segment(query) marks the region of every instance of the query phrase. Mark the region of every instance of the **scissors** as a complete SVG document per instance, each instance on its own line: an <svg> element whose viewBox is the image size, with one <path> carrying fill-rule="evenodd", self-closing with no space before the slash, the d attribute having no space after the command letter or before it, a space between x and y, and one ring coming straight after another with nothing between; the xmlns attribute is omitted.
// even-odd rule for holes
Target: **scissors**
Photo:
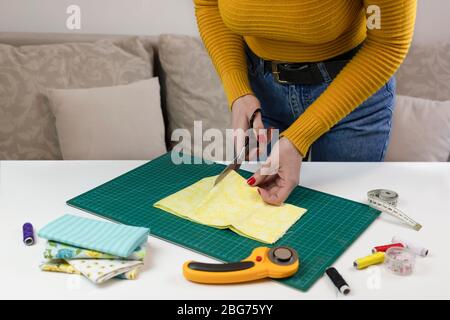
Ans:
<svg viewBox="0 0 450 320"><path fill-rule="evenodd" d="M215 186L224 179L226 175L230 172L234 170L237 171L240 167L244 159L248 158L249 152L249 140L250 142L249 136L245 136L245 143L243 147L233 160L219 175L216 179L214 183L214 187ZM250 129L253 129L253 126L254 120L257 114L261 112L261 108L259 108L255 110L250 118L249 123Z"/></svg>

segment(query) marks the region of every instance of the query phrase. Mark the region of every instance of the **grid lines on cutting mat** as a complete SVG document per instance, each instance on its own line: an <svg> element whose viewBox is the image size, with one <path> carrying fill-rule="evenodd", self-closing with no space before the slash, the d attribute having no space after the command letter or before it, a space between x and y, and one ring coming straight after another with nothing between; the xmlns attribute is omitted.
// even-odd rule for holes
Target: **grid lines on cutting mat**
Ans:
<svg viewBox="0 0 450 320"><path fill-rule="evenodd" d="M241 236L227 229L218 229L189 221L153 207L153 203L194 183L202 178L219 174L223 165L189 164L176 165L172 163L170 153L160 157L74 198L66 202L70 205L111 220L130 225L148 227L152 235L226 262L238 261L247 257L253 249L264 244ZM286 202L308 209L307 213L289 229L287 233L273 245L286 245L296 249L300 257L300 269L294 276L280 281L289 286L305 291L324 273L325 269L333 263L379 215L378 211L366 205L303 187L297 187ZM252 174L240 170L240 174L247 178Z"/></svg>

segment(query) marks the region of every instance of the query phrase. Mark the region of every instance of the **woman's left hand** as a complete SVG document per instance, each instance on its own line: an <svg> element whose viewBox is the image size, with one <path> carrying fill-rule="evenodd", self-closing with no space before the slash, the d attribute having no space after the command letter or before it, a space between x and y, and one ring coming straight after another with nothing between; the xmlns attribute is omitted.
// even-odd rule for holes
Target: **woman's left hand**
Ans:
<svg viewBox="0 0 450 320"><path fill-rule="evenodd" d="M296 148L287 138L283 137L275 144L268 159L264 162L259 170L250 178L246 181L250 186L259 187L258 191L265 202L274 205L281 205L288 197L292 191L299 183L300 171L302 160L302 156Z"/></svg>

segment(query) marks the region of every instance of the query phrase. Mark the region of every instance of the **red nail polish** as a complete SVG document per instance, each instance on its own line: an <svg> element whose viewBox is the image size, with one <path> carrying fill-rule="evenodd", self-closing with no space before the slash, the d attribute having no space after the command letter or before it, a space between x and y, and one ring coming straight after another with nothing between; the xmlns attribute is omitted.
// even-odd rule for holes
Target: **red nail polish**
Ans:
<svg viewBox="0 0 450 320"><path fill-rule="evenodd" d="M253 185L255 183L256 179L253 177L249 178L247 181L248 185Z"/></svg>

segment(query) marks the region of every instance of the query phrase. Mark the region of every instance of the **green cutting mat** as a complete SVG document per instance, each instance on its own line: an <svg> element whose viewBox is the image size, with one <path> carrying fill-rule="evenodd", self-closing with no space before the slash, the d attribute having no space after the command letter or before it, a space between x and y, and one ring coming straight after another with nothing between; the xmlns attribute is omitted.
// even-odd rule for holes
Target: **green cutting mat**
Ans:
<svg viewBox="0 0 450 320"><path fill-rule="evenodd" d="M192 184L203 177L216 175L224 168L220 164L208 165L204 164L178 165L173 164L168 153L96 188L66 202L70 205L97 215L128 225L148 227L153 235L226 262L238 261L247 257L254 248L264 244L238 235L230 230L223 230L199 224L183 219L152 206L156 201ZM304 291L308 290L312 285L324 272L378 216L380 212L366 205L302 187L297 187L286 202L309 209L307 213L274 245L285 245L295 248L299 254L301 263L299 271L291 278L280 280L282 283ZM247 178L251 173L240 171L241 175Z"/></svg>

